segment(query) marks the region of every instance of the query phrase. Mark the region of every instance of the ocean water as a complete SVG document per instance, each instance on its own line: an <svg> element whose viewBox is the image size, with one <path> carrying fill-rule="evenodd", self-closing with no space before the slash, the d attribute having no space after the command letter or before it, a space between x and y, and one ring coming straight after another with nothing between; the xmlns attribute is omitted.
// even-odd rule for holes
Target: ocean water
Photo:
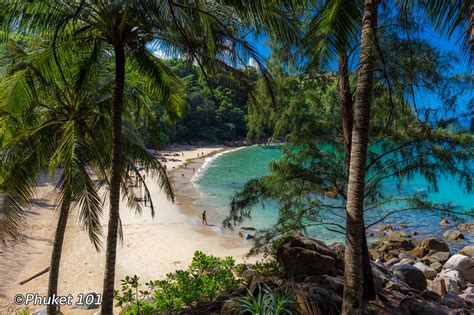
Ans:
<svg viewBox="0 0 474 315"><path fill-rule="evenodd" d="M194 201L194 207L207 210L209 218L214 222L220 223L229 213L232 198L245 184L248 180L260 177L269 173L268 165L272 160L280 158L282 150L277 147L267 148L253 146L233 150L208 158L192 179L193 186L198 192L200 197ZM439 180L439 192L428 191L426 180L421 176L415 176L411 180L403 182L402 188L398 190L395 179L385 181L382 185L383 192L388 195L410 195L414 193L423 193L430 201L440 203L451 203L458 206L457 211L467 211L474 207L474 195L466 192L463 188L459 186L454 178L443 177ZM425 210L402 212L389 217L383 223L392 225L397 228L403 223L409 226L402 230L408 233L416 230L421 238L431 234L441 238L445 229L440 227L439 221L447 215L436 211ZM268 227L275 223L278 217L278 204L274 202L268 202L263 205L256 205L252 212L252 218L243 223L242 226L250 226L258 229ZM323 227L318 227L308 231L309 236L318 238L330 243L343 241L343 235L329 231ZM449 242L452 247L457 248L474 243L474 235L470 235L468 231L462 231L466 238L463 242ZM366 224L373 222L382 216L389 209L380 209L380 211L373 211L366 214ZM473 222L473 218L466 216L458 216L454 218L447 217L448 220L458 223L467 222ZM336 219L332 218L335 222L345 224ZM394 210L396 206L391 205L390 210Z"/></svg>

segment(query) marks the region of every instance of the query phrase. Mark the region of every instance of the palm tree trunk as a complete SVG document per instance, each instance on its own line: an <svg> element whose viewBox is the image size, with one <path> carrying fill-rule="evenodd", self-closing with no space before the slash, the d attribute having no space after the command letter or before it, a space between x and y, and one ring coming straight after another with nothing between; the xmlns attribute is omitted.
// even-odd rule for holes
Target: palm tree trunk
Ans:
<svg viewBox="0 0 474 315"><path fill-rule="evenodd" d="M348 170L350 161L352 129L353 127L353 105L352 94L350 90L349 76L348 69L348 59L347 55L343 53L338 53L338 86L340 101L340 108L341 112L343 133L344 151L344 161L346 169Z"/></svg>
<svg viewBox="0 0 474 315"><path fill-rule="evenodd" d="M353 103L350 87L348 65L348 56L344 53L338 53L338 87L340 99L340 106L343 131L344 153L344 163L347 170L349 170L352 138L353 118ZM375 289L371 267L366 236L365 229L362 234L363 240L363 297L367 300L371 300L375 298Z"/></svg>
<svg viewBox="0 0 474 315"><path fill-rule="evenodd" d="M116 252L118 232L121 173L122 130L122 113L125 75L125 55L123 46L115 45L115 83L113 95L112 114L112 165L110 185L110 206L106 250L106 258L101 313L103 315L113 314L113 299L115 274Z"/></svg>
<svg viewBox="0 0 474 315"><path fill-rule="evenodd" d="M49 277L48 288L48 296L50 297L57 296L60 262L61 258L63 241L68 219L69 205L70 204L66 203L61 206L60 211L59 217L56 229L51 258L50 265ZM52 315L56 315L59 311L59 306L51 304L47 306L47 314Z"/></svg>
<svg viewBox="0 0 474 315"><path fill-rule="evenodd" d="M365 180L367 153L369 138L369 133L371 102L373 83L373 65L375 41L375 28L377 21L377 0L365 0L362 27L360 56L357 87L355 101L354 122L349 172L347 206L345 262L345 284L343 300L343 314L360 314L362 309L362 292L364 276L363 268L364 218L363 214L365 186Z"/></svg>
<svg viewBox="0 0 474 315"><path fill-rule="evenodd" d="M371 267L370 255L369 254L365 228L364 228L362 233L363 267L363 290L362 297L366 300L374 300L376 296L375 286L373 274Z"/></svg>

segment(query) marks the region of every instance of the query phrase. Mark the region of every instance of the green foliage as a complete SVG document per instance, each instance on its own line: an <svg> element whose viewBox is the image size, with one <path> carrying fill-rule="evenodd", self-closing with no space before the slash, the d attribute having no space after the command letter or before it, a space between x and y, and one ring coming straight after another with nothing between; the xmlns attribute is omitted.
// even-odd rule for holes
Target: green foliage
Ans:
<svg viewBox="0 0 474 315"><path fill-rule="evenodd" d="M102 230L99 220L102 210L102 201L97 191L108 182L108 173L110 169L111 127L110 110L111 106L113 77L109 56L96 53L92 47L85 46L78 49L72 45L57 50L58 55L71 57L67 62L55 63L53 49L46 44L35 43L37 50L30 52L30 46L22 41L23 50L17 42L8 41L0 46L5 49L2 64L6 71L0 82L0 130L5 132L0 138L0 178L0 191L4 191L5 198L0 202L0 234L14 237L23 212L22 208L29 203L40 172L46 170L52 175L59 169L60 179L56 191L62 204L68 204L79 211L79 218L94 245L99 249ZM133 71L128 77L128 89L124 96L125 108L123 135L123 191L130 206L138 212L142 210L140 203L136 202L136 193L124 183L136 174L135 163L139 162L153 176L158 178L161 186L172 199L171 186L162 166L145 148L133 123L133 116L138 113L143 117L157 101L161 101L165 111L171 114L174 110L166 108L161 92L146 85L146 76ZM92 169L100 180L94 181L89 174ZM60 74L59 66L64 70Z"/></svg>
<svg viewBox="0 0 474 315"><path fill-rule="evenodd" d="M223 259L197 251L194 255L192 262L186 270L178 270L172 273L167 274L166 279L162 280L151 281L145 284L147 290L139 290L140 285L138 277L126 277L122 282L122 288L120 292L116 290L115 299L119 302L115 305L122 306L125 304L130 304L130 308L126 314L144 314L171 313L206 302L211 302L221 294L237 288L240 282L234 277L233 272L235 265L235 260L231 257Z"/></svg>
<svg viewBox="0 0 474 315"><path fill-rule="evenodd" d="M290 142L300 138L305 138L334 134L338 129L338 122L340 117L335 76L319 71L306 71L287 55L286 48L271 42L272 55L269 65L269 69L272 74L276 89L276 105L268 96L267 89L261 76L257 82L258 99L251 99L248 104L248 128L247 139L258 143L270 137L277 140L281 140Z"/></svg>
<svg viewBox="0 0 474 315"><path fill-rule="evenodd" d="M197 68L178 60L171 60L166 62L175 74L180 77L185 84L183 116L174 121L170 120L167 115L158 115L153 125L142 129L146 143L150 146L160 147L175 142L190 142L205 141L213 143L238 140L245 138L247 131L247 121L246 117L249 95L253 90L253 85L257 75L251 70L247 70L249 80L244 84L239 76L224 70L217 70L210 76L208 82L201 79Z"/></svg>
<svg viewBox="0 0 474 315"><path fill-rule="evenodd" d="M454 65L455 57L432 46L427 41L417 38L408 39L401 33L387 27L378 33L378 51L372 102L365 196L364 200L366 227L376 224L391 215L405 211L420 210L433 210L454 213L456 209L453 204L434 204L425 200L421 194L405 194L403 183L417 175L423 176L429 184L429 189L436 191L440 177L447 174L456 178L460 186L468 192L472 191L472 161L473 137L456 126L457 117L472 117L472 108L456 109L457 99L465 85L462 79L453 76L450 70ZM267 250L274 238L293 231L308 233L320 225L333 233L345 234L345 215L348 175L344 159L342 123L336 75L332 73L321 73L310 63L298 64L296 58L288 55L279 43L271 43L272 53L269 69L274 76L277 88L277 107L268 102L260 102L260 107L249 104L249 138L256 141L271 136L285 141L282 158L269 164L270 173L262 178L250 180L232 201L230 213L224 224L230 226L236 225L251 217L253 206L270 201L279 204L279 219L275 225L256 234L254 251ZM438 109L433 105L422 111L413 100L416 91L420 93L427 90L441 94L444 102ZM399 190L399 194L388 194L380 187L389 181ZM354 72L349 74L352 93L356 85ZM265 89L257 82L257 87L264 96ZM390 21L391 17L380 17L385 21Z"/></svg>
<svg viewBox="0 0 474 315"><path fill-rule="evenodd" d="M238 310L240 314L265 315L269 315L298 314L298 313L295 307L295 301L290 297L285 294L281 295L273 292L266 284L259 284L257 289L259 293L255 297L249 290L247 295L239 299L236 304L231 306L231 309Z"/></svg>
<svg viewBox="0 0 474 315"><path fill-rule="evenodd" d="M255 263L255 268L256 272L258 275L267 276L281 276L285 273L284 272L282 265L274 258L267 258L262 261L260 263L260 261Z"/></svg>

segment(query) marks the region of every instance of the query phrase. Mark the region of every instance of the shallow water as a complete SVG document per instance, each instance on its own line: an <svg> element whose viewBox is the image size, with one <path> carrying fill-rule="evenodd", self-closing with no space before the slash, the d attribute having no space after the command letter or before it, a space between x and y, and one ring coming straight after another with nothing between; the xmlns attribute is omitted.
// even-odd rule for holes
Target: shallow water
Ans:
<svg viewBox="0 0 474 315"><path fill-rule="evenodd" d="M268 164L274 159L278 159L281 155L281 150L277 148L265 148L254 146L230 151L208 158L193 179L193 183L201 197L194 201L194 206L200 209L206 209L213 222L221 222L228 215L232 198L245 184L248 180L260 177L269 172ZM429 201L440 203L452 203L459 207L456 211L466 211L474 207L474 195L468 193L451 177L441 177L439 184L439 192L429 191L427 182L423 177L418 175L408 181L404 181L402 188L398 189L394 179L385 181L382 185L383 192L388 195L410 195L416 193L423 193ZM415 230L419 233L419 237L425 237L429 235L435 235L441 237L444 230L440 227L439 220L447 215L436 211L424 210L398 213L386 219L383 223L391 224L398 228L401 223L409 225L404 231L410 233ZM276 222L278 215L278 204L272 202L260 205L254 207L251 219L241 225L250 226L257 228L265 228ZM329 231L322 227L318 227L308 231L309 235L327 241L325 242L343 241L343 235ZM450 242L451 247L458 248L470 243L474 243L474 236L463 230L466 240L462 242ZM366 224L372 222L381 216L388 209L381 209L380 211L368 213L366 217ZM458 223L472 221L472 217L462 216L455 219L447 218Z"/></svg>

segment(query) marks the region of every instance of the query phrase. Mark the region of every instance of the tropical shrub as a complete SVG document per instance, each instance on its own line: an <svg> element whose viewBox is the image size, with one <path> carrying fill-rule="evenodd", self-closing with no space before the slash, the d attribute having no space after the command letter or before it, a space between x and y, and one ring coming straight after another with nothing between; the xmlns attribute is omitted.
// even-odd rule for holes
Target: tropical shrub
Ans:
<svg viewBox="0 0 474 315"><path fill-rule="evenodd" d="M186 270L179 270L168 274L164 280L158 280L145 283L147 290L141 290L138 276L130 277L126 277L122 282L122 289L115 292L116 306L123 306L127 304L130 306L123 314L142 314L173 313L183 309L190 308L205 302L211 302L224 292L228 292L238 287L240 282L234 275L232 271L234 269L235 261L231 256L223 259L197 251L194 254L193 260Z"/></svg>
<svg viewBox="0 0 474 315"><path fill-rule="evenodd" d="M231 308L232 310L237 311L241 314L264 315L272 315L297 314L297 311L295 307L295 302L292 298L285 294L278 294L272 291L272 289L265 284L259 284L258 289L258 295L254 296L249 290L247 295L237 300L237 301Z"/></svg>

